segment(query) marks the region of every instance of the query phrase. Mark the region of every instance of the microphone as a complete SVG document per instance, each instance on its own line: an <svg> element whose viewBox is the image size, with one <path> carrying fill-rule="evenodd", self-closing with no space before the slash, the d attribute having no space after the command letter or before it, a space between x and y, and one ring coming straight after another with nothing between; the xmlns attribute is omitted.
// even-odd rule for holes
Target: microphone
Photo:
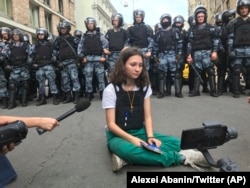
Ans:
<svg viewBox="0 0 250 188"><path fill-rule="evenodd" d="M60 121L71 115L76 112L80 112L88 108L90 105L91 104L89 100L84 100L80 101L77 105L76 103L75 107L63 114L57 118L55 119L58 121ZM46 132L48 131L41 128L36 128L38 134L40 135Z"/></svg>

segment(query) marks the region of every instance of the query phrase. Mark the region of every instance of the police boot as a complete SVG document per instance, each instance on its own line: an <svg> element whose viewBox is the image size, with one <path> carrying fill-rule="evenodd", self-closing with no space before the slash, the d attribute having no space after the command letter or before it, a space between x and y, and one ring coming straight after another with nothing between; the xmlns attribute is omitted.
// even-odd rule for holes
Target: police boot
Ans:
<svg viewBox="0 0 250 188"><path fill-rule="evenodd" d="M233 97L235 98L239 98L240 96L240 77L237 75L233 75L232 82Z"/></svg>
<svg viewBox="0 0 250 188"><path fill-rule="evenodd" d="M80 92L79 91L75 91L74 94L74 104L77 104L80 100Z"/></svg>
<svg viewBox="0 0 250 188"><path fill-rule="evenodd" d="M41 99L36 105L36 106L40 106L48 103L46 101L45 95L41 95L39 94L40 99Z"/></svg>
<svg viewBox="0 0 250 188"><path fill-rule="evenodd" d="M10 90L9 102L8 109L12 109L16 107L17 105L15 99L15 90Z"/></svg>
<svg viewBox="0 0 250 188"><path fill-rule="evenodd" d="M73 101L73 99L70 91L66 93L66 99L63 103L65 104Z"/></svg>
<svg viewBox="0 0 250 188"><path fill-rule="evenodd" d="M194 86L193 90L189 95L189 97L200 96L200 91L199 90L200 84L200 80L197 76L196 78L195 76L194 81L193 88Z"/></svg>
<svg viewBox="0 0 250 188"><path fill-rule="evenodd" d="M245 89L250 89L250 71L249 67L246 71L245 78Z"/></svg>
<svg viewBox="0 0 250 188"><path fill-rule="evenodd" d="M182 83L181 74L180 76L178 72L177 74L179 75L176 75L175 82L175 97L182 98L183 98L182 91L181 92L182 88Z"/></svg>
<svg viewBox="0 0 250 188"><path fill-rule="evenodd" d="M93 93L91 92L87 92L86 94L86 98L90 100L88 101L91 101L93 97Z"/></svg>
<svg viewBox="0 0 250 188"><path fill-rule="evenodd" d="M213 97L218 97L218 95L216 89L215 76L209 76L209 80L210 90L210 95Z"/></svg>
<svg viewBox="0 0 250 188"><path fill-rule="evenodd" d="M2 103L3 105L2 109L4 109L8 108L8 98L7 97L3 97L2 99Z"/></svg>
<svg viewBox="0 0 250 188"><path fill-rule="evenodd" d="M60 94L59 99L60 97L59 102L62 102L66 100L66 93L65 92L61 92L61 96Z"/></svg>
<svg viewBox="0 0 250 188"><path fill-rule="evenodd" d="M164 97L164 84L165 86L164 80L164 76L165 75L161 74L159 76L159 90L157 98L159 98L159 99Z"/></svg>
<svg viewBox="0 0 250 188"><path fill-rule="evenodd" d="M57 99L57 94L53 94L53 103L54 105L58 105L59 103Z"/></svg>
<svg viewBox="0 0 250 188"><path fill-rule="evenodd" d="M37 102L41 101L41 95L39 93L37 100L36 99Z"/></svg>
<svg viewBox="0 0 250 188"><path fill-rule="evenodd" d="M225 89L224 77L222 76L218 76L217 91L218 95L222 95Z"/></svg>

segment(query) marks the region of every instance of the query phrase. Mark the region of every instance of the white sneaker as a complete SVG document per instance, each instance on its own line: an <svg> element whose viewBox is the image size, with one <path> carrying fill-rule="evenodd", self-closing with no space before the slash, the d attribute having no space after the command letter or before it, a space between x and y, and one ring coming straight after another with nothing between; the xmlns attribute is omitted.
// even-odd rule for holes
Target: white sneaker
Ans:
<svg viewBox="0 0 250 188"><path fill-rule="evenodd" d="M117 155L113 154L112 155L112 159L111 157L112 163L112 170L115 172L119 171L123 166L127 165L127 163L119 157Z"/></svg>
<svg viewBox="0 0 250 188"><path fill-rule="evenodd" d="M199 151L191 149L187 149L189 150L181 150L179 153L184 156L185 156L186 160L185 158L184 165L189 165L195 169L204 172L202 171L206 171L202 168L199 167L210 167L210 166L202 153Z"/></svg>

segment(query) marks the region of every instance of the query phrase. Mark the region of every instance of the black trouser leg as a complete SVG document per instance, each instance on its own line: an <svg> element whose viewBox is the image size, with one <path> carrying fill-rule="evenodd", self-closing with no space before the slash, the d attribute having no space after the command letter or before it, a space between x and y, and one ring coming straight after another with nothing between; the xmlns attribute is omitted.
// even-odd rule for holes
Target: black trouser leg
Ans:
<svg viewBox="0 0 250 188"><path fill-rule="evenodd" d="M175 85L175 96L179 98L183 98L182 91L182 74L179 72L177 72L175 76L175 83L174 81Z"/></svg>
<svg viewBox="0 0 250 188"><path fill-rule="evenodd" d="M16 107L17 105L15 99L16 92L15 91L16 87L15 84L11 83L10 82L9 89L9 102L8 109L12 109Z"/></svg>
<svg viewBox="0 0 250 188"><path fill-rule="evenodd" d="M159 92L157 98L163 98L164 96L164 88L165 84L164 81L165 77L164 74L159 74Z"/></svg>

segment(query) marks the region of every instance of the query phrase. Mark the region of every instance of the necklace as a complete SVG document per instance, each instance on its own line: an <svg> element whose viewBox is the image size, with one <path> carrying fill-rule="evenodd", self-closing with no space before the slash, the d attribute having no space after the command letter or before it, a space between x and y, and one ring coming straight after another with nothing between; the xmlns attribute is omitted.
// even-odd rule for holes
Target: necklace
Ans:
<svg viewBox="0 0 250 188"><path fill-rule="evenodd" d="M130 104L130 112L132 115L133 111L133 107L134 109L133 105L134 101L135 91L133 91L132 101L129 93L127 90L127 92Z"/></svg>

